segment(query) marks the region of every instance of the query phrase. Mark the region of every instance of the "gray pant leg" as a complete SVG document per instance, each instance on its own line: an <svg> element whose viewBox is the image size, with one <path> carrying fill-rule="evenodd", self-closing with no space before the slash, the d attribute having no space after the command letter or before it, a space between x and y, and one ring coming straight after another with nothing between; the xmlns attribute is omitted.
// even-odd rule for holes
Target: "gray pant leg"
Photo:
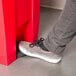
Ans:
<svg viewBox="0 0 76 76"><path fill-rule="evenodd" d="M57 54L61 53L65 48L66 45L72 40L76 33L76 0L67 0L65 6L65 7L62 13L61 14L61 15L57 22L53 27L52 30L48 35L44 42L43 42L46 48L49 48L47 49Z"/></svg>

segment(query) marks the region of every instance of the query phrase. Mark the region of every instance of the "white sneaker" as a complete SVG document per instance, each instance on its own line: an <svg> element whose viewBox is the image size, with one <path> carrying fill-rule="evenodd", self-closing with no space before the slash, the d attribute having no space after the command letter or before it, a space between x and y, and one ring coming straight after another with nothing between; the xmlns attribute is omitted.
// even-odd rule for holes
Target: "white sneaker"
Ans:
<svg viewBox="0 0 76 76"><path fill-rule="evenodd" d="M29 42L21 41L19 44L19 50L23 53L28 56L39 58L48 62L52 63L56 63L60 62L62 58L61 57L61 56L54 54L54 53L42 50L40 47L36 46L30 47L29 45L31 44Z"/></svg>

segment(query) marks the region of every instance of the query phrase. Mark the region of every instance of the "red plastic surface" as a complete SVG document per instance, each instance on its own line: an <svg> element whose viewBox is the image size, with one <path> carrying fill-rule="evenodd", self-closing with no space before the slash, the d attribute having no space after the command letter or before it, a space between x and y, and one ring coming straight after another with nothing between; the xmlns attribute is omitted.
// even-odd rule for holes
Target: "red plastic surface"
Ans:
<svg viewBox="0 0 76 76"><path fill-rule="evenodd" d="M40 8L40 0L0 0L0 64L8 65L14 61L16 60L16 38L17 40L17 41L21 41L24 40L32 43L36 40L38 39L39 22Z"/></svg>
<svg viewBox="0 0 76 76"><path fill-rule="evenodd" d="M40 8L40 0L24 0L20 1L22 0L17 0L16 3L16 19L17 23L16 28L17 26L16 30L18 30L16 32L17 40L20 41L24 40L32 43L36 40L38 39L38 34L39 26L39 22Z"/></svg>
<svg viewBox="0 0 76 76"><path fill-rule="evenodd" d="M19 41L24 39L24 28L26 28L26 25L29 20L30 20L31 16L31 2L30 1L32 0L16 0L16 32L17 40Z"/></svg>
<svg viewBox="0 0 76 76"><path fill-rule="evenodd" d="M15 0L0 0L0 64L3 64L8 65L14 61L15 59L16 61L16 30L15 27L16 29L15 25L16 27L15 23L16 25L15 20Z"/></svg>

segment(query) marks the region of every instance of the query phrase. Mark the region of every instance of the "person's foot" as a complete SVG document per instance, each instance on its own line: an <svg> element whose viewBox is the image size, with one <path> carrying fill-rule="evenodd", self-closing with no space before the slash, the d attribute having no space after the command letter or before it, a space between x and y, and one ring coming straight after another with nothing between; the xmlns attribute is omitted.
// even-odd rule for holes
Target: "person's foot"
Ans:
<svg viewBox="0 0 76 76"><path fill-rule="evenodd" d="M56 63L60 62L62 58L60 57L62 56L60 56L48 51L47 48L44 48L44 49L43 51L43 47L42 49L41 46L42 43L41 42L43 41L42 37L40 40L36 41L36 42L31 44L31 43L23 41L22 40L19 44L19 50L24 54L28 56L39 58L48 62L52 63ZM44 50L47 50L45 52Z"/></svg>

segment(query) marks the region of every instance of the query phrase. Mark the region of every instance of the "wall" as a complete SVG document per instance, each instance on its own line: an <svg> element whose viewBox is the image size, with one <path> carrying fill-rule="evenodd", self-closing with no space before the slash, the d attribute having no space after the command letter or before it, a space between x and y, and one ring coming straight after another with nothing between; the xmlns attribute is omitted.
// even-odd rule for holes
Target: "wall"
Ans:
<svg viewBox="0 0 76 76"><path fill-rule="evenodd" d="M54 8L59 9L63 9L65 4L66 0L40 0L41 2L40 1L41 6L46 7Z"/></svg>

